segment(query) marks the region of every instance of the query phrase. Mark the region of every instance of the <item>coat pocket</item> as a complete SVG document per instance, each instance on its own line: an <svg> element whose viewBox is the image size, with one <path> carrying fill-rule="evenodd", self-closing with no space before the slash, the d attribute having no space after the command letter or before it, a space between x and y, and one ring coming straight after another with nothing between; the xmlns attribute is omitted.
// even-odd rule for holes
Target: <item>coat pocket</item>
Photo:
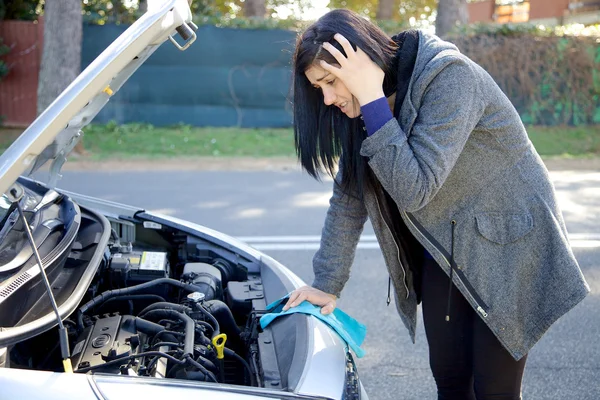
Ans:
<svg viewBox="0 0 600 400"><path fill-rule="evenodd" d="M515 242L529 233L533 228L533 218L528 212L514 213L487 212L475 215L478 230L482 236L491 241L503 245Z"/></svg>

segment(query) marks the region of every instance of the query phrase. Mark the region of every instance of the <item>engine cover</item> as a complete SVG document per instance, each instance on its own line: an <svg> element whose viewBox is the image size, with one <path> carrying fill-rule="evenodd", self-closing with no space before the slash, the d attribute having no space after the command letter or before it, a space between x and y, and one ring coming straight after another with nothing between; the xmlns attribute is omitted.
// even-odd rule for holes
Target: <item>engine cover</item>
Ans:
<svg viewBox="0 0 600 400"><path fill-rule="evenodd" d="M118 358L133 355L138 353L140 348L140 337L137 332L134 317L116 315L99 318L94 325L86 328L78 339L73 351L72 360L74 361L75 371L85 368L101 365ZM120 373L120 365L114 365L103 368L95 369L95 371L107 373Z"/></svg>

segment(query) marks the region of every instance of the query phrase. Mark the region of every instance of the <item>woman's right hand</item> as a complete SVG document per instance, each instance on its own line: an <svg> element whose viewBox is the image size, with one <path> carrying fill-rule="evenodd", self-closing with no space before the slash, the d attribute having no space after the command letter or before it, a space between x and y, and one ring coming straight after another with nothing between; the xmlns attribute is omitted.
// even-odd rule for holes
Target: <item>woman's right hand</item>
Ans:
<svg viewBox="0 0 600 400"><path fill-rule="evenodd" d="M283 312L300 304L305 300L314 305L321 306L321 314L326 315L332 313L336 307L336 296L332 294L326 293L318 289L308 286L304 286L295 290L291 293L287 302L283 308Z"/></svg>

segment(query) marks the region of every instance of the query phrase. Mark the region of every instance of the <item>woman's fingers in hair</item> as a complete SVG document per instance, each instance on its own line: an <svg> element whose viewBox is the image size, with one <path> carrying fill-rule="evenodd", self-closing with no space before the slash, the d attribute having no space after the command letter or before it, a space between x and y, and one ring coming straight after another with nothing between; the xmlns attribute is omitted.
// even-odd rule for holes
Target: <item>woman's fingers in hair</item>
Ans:
<svg viewBox="0 0 600 400"><path fill-rule="evenodd" d="M350 43L342 34L338 33L334 34L334 39L341 45L345 52L347 56L347 58L351 58L355 52L355 51Z"/></svg>
<svg viewBox="0 0 600 400"><path fill-rule="evenodd" d="M323 44L323 48L331 54L336 60L341 67L345 66L347 61L347 58L336 48L330 43L328 42L324 42Z"/></svg>
<svg viewBox="0 0 600 400"><path fill-rule="evenodd" d="M346 54L346 56L329 42L324 42L322 47L326 50L334 57L341 67L343 67L348 59L351 59L355 52L350 43L345 37L338 33L334 35L334 39L339 42Z"/></svg>
<svg viewBox="0 0 600 400"><path fill-rule="evenodd" d="M340 67L329 64L321 60L320 65L323 69L329 72L341 80L346 87L350 92L358 101L361 106L379 98L384 96L382 87L385 74L381 67L370 58L368 54L358 47L354 50L349 41L342 35L338 33L333 37L343 48L347 56L345 57L342 52L329 43L327 45L323 44L323 48L329 52L336 60Z"/></svg>

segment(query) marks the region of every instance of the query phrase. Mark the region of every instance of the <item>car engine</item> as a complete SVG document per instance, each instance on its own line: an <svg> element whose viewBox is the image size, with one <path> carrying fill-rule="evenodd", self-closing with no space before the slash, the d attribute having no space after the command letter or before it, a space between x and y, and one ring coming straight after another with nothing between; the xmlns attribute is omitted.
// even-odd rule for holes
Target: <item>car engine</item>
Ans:
<svg viewBox="0 0 600 400"><path fill-rule="evenodd" d="M68 329L73 369L77 373L96 373L184 379L251 386L263 386L265 377L259 355L259 336L263 335L258 320L265 305L260 274L248 273L247 269L212 250L203 249L202 242L182 235L178 235L175 246L157 247L146 244L159 241L157 235L166 233L143 229L139 232L152 232L155 237L139 242L139 248L129 242L122 245L120 236L113 230L113 237L104 255L104 261L88 291L88 295L74 314L64 321ZM10 352L10 367L61 371L57 355L58 340L53 329L34 338L15 345ZM77 268L77 251L72 252L64 267ZM79 243L82 250L90 246L84 234ZM263 346L263 351L271 351Z"/></svg>

